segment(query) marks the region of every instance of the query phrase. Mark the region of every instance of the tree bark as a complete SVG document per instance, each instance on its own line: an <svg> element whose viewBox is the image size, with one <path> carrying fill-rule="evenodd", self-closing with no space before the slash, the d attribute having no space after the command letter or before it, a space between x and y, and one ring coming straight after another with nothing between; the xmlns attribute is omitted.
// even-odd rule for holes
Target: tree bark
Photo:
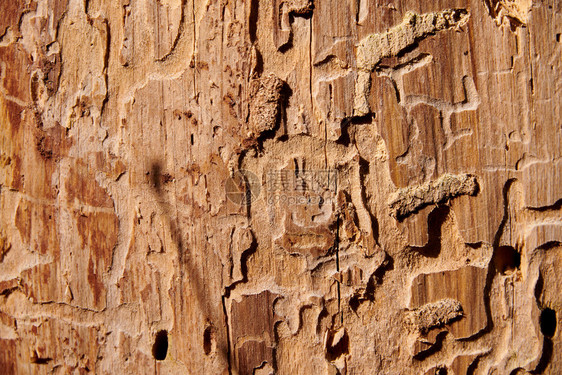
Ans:
<svg viewBox="0 0 562 375"><path fill-rule="evenodd" d="M2 0L0 12L0 374L86 373L115 374L360 374L438 373L519 374L562 372L561 298L562 235L561 62L562 4L552 0L448 0L439 2L354 0Z"/></svg>

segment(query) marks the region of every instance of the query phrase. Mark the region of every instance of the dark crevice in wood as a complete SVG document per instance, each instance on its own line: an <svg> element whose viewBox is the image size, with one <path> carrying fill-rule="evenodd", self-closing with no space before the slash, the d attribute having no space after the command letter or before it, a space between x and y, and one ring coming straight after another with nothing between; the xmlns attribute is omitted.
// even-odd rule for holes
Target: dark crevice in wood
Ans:
<svg viewBox="0 0 562 375"><path fill-rule="evenodd" d="M154 343L152 349L153 358L160 361L165 360L168 350L168 334L166 330L159 330L155 336Z"/></svg>

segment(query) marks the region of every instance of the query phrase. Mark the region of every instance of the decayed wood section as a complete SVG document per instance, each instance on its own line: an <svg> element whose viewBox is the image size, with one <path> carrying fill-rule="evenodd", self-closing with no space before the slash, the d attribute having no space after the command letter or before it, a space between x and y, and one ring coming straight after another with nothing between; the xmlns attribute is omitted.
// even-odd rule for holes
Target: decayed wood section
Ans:
<svg viewBox="0 0 562 375"><path fill-rule="evenodd" d="M0 2L0 368L1 374L425 374L561 374L562 258L562 74L562 3L552 0L469 0L423 1L404 0L4 0Z"/></svg>

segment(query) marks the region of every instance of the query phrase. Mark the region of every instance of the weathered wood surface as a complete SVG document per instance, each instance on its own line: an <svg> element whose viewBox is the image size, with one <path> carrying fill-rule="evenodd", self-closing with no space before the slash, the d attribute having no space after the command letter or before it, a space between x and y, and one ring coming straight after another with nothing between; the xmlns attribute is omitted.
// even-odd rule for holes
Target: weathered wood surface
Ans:
<svg viewBox="0 0 562 375"><path fill-rule="evenodd" d="M562 4L553 0L465 0L421 1L403 0L1 0L0 13L0 374L86 373L109 374L357 374L442 373L513 374L562 372L560 321L562 314L562 147L562 74Z"/></svg>

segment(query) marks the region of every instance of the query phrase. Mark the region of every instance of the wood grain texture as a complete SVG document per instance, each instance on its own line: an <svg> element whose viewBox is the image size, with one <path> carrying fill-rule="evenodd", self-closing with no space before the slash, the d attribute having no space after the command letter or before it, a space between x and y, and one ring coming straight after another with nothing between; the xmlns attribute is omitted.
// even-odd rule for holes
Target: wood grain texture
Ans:
<svg viewBox="0 0 562 375"><path fill-rule="evenodd" d="M0 374L435 374L556 374L562 372L562 299L560 295L562 256L562 101L562 4L553 0L391 0L9 0L0 3Z"/></svg>

